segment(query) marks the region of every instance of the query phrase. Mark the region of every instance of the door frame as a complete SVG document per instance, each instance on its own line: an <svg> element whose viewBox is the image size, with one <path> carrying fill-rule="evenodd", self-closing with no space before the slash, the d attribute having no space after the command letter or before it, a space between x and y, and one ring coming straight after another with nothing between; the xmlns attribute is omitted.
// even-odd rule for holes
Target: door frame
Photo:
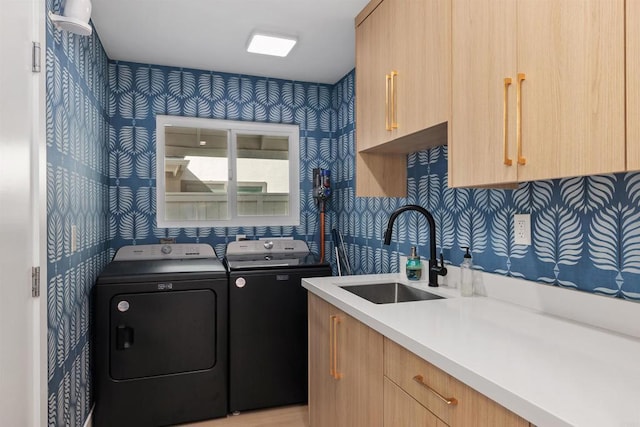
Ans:
<svg viewBox="0 0 640 427"><path fill-rule="evenodd" d="M40 266L40 296L32 299L33 305L32 364L33 379L32 384L32 425L36 427L48 425L48 355L47 266L47 205L46 201L47 185L47 172L46 109L46 0L33 0L32 23L33 41L40 43L40 72L33 72L32 111L33 116L32 131L32 157L31 161L32 183L31 195L33 210L32 214L33 266Z"/></svg>

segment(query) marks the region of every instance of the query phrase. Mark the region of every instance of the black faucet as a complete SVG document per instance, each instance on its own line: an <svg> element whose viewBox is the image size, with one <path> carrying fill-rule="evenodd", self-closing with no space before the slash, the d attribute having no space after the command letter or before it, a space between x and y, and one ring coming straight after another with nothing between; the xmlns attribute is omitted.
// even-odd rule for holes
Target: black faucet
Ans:
<svg viewBox="0 0 640 427"><path fill-rule="evenodd" d="M392 234L393 225L397 217L402 213L410 210L418 212L424 215L429 225L430 239L430 254L428 275L429 273L428 285L432 287L438 287L437 275L445 276L447 274L447 270L444 266L444 262L442 252L440 255L440 264L439 266L436 256L436 230L434 218L427 210L417 205L406 205L394 211L389 219L386 231L384 237L384 245L390 245Z"/></svg>

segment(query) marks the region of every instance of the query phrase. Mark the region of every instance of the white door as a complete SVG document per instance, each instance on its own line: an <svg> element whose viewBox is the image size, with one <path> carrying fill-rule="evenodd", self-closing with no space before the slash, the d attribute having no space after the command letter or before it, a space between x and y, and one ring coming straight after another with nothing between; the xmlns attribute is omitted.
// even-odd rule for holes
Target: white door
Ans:
<svg viewBox="0 0 640 427"><path fill-rule="evenodd" d="M31 293L31 270L33 265L43 265L40 259L45 216L42 202L46 184L43 172L45 147L42 114L44 107L44 67L40 75L31 71L32 58L31 49L32 41L40 41L44 55L45 47L43 35L44 0L0 0L0 426L40 426L46 423L46 379L46 364L41 357L46 354L46 326L45 295L33 299ZM44 284L46 289L46 274L43 269Z"/></svg>

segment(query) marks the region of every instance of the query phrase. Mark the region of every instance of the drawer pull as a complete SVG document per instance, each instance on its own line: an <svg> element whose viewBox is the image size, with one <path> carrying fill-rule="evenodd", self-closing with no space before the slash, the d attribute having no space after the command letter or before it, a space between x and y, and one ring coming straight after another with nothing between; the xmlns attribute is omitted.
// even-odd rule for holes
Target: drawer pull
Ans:
<svg viewBox="0 0 640 427"><path fill-rule="evenodd" d="M507 166L511 166L513 161L509 158L508 145L508 89L512 82L512 78L504 78L504 88L503 111L503 142L504 158L503 163Z"/></svg>
<svg viewBox="0 0 640 427"><path fill-rule="evenodd" d="M391 100L390 104L391 104L390 114L391 128L396 129L398 128L397 119L397 92L395 82L398 75L397 71L391 71L391 84L390 88L391 96Z"/></svg>
<svg viewBox="0 0 640 427"><path fill-rule="evenodd" d="M388 132L392 130L390 107L390 103L392 102L392 96L390 92L391 88L392 81L392 77L390 74L386 74L385 77L385 128Z"/></svg>
<svg viewBox="0 0 640 427"><path fill-rule="evenodd" d="M516 103L517 110L516 121L517 154L517 163L520 165L526 165L526 158L522 156L522 93L522 81L524 81L527 76L523 73L518 73L517 77L516 98L517 98Z"/></svg>
<svg viewBox="0 0 640 427"><path fill-rule="evenodd" d="M457 405L458 401L455 397L452 397L448 398L443 396L424 382L424 379L422 375L417 375L413 377L414 382L415 381L427 389L431 392L437 397L441 400L448 405Z"/></svg>

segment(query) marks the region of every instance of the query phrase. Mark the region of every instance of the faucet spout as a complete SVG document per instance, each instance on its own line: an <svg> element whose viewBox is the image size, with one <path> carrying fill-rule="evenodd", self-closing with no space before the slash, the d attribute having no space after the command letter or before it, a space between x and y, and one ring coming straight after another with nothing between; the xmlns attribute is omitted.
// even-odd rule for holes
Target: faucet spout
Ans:
<svg viewBox="0 0 640 427"><path fill-rule="evenodd" d="M406 211L415 211L421 213L426 219L429 226L430 240L429 277L429 286L434 287L438 287L437 276L439 275L443 276L447 274L447 270L444 266L444 262L441 255L441 264L439 267L436 255L436 228L434 219L430 212L418 205L405 205L393 212L390 216L384 236L384 245L390 245L391 242L393 226L395 221L400 214Z"/></svg>

